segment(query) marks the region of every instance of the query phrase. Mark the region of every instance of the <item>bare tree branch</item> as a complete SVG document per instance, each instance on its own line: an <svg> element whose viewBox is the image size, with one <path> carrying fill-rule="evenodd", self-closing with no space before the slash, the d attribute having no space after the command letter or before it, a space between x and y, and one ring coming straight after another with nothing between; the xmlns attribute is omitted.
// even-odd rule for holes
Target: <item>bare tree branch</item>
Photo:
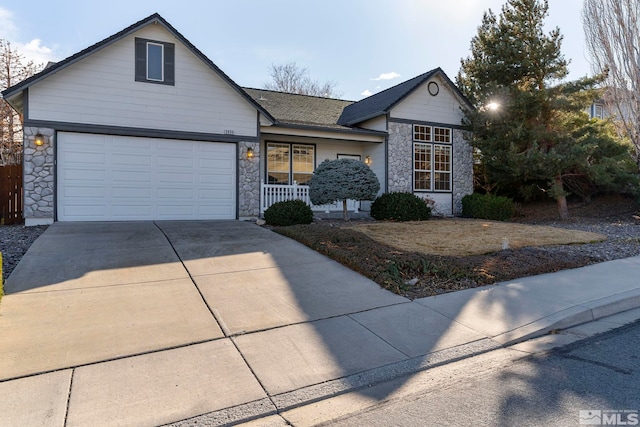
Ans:
<svg viewBox="0 0 640 427"><path fill-rule="evenodd" d="M264 84L265 89L288 93L299 94L331 98L337 98L343 94L337 90L337 83L334 81L327 81L322 83L309 77L309 72L307 68L299 68L295 62L279 65L272 64L270 68L270 76L272 80Z"/></svg>
<svg viewBox="0 0 640 427"><path fill-rule="evenodd" d="M587 43L592 60L592 66L595 73L607 72L606 88L604 98L605 104L612 113L621 133L630 138L636 153L636 162L640 169L640 2L636 0L585 0L582 16Z"/></svg>
<svg viewBox="0 0 640 427"><path fill-rule="evenodd" d="M0 165L20 163L21 159L22 145L22 118L4 99L0 99ZM10 42L0 38L0 91L8 88L31 76L43 68L43 64L37 65L32 61L24 62L24 57L11 47Z"/></svg>

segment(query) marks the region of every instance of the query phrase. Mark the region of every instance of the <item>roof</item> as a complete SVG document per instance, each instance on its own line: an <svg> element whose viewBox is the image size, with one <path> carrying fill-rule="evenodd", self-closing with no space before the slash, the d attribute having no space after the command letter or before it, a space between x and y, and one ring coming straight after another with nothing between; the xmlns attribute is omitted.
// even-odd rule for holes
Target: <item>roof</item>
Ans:
<svg viewBox="0 0 640 427"><path fill-rule="evenodd" d="M353 104L353 101L349 101L336 99L280 92L261 89L243 88L249 95L275 118L279 125L285 124L337 129L348 130L352 129L346 126L338 125L338 119L346 106Z"/></svg>
<svg viewBox="0 0 640 427"><path fill-rule="evenodd" d="M447 76L441 68L437 68L368 97L356 103L350 105L345 108L337 123L346 126L350 126L375 117L386 114L397 104L405 98L414 90L435 75L440 75L460 98L465 103L471 108L473 108L470 103Z"/></svg>
<svg viewBox="0 0 640 427"><path fill-rule="evenodd" d="M229 84L232 88L253 105L262 113L272 121L273 117L248 95L229 77L180 33L163 18L157 13L155 13L139 21L111 36L65 59L56 63L49 63L45 69L15 85L3 90L2 95L5 100L20 93L25 89L34 84L52 75L96 52L126 37L144 27L151 24L160 24L171 33L199 58L213 71Z"/></svg>

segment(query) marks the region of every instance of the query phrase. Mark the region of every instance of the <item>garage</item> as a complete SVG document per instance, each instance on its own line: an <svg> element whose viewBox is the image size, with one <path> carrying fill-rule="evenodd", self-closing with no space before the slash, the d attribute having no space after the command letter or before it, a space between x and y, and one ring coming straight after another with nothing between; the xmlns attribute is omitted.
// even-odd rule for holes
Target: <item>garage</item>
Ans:
<svg viewBox="0 0 640 427"><path fill-rule="evenodd" d="M57 180L57 221L180 220L217 219L236 219L236 144L230 143L151 138L65 132L57 132Z"/></svg>

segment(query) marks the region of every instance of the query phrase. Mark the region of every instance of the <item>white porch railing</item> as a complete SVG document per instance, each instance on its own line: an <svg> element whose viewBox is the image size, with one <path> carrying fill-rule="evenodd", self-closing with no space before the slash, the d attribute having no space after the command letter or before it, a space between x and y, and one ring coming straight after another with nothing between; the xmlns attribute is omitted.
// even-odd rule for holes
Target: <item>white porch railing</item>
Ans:
<svg viewBox="0 0 640 427"><path fill-rule="evenodd" d="M307 204L315 211L322 211L328 213L334 211L342 211L342 202L337 202L333 204L319 205L313 205L310 200L309 195L309 187L306 185L299 185L294 181L294 185L270 184L266 184L261 180L260 214L262 215L266 209L275 203L288 200L302 200ZM353 200L347 200L347 211L358 212L360 206L360 202Z"/></svg>

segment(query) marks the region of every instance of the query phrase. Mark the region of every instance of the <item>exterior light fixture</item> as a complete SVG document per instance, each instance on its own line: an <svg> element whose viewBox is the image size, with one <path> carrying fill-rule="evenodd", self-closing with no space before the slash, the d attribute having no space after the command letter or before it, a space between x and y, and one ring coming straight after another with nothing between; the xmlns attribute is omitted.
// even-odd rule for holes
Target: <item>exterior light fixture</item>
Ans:
<svg viewBox="0 0 640 427"><path fill-rule="evenodd" d="M371 165L372 161L371 157L370 156L366 156L365 159L364 163L369 166Z"/></svg>
<svg viewBox="0 0 640 427"><path fill-rule="evenodd" d="M36 146L40 146L44 145L44 137L42 134L38 133L35 137L34 142Z"/></svg>
<svg viewBox="0 0 640 427"><path fill-rule="evenodd" d="M247 159L252 159L254 156L254 152L253 148L249 147L247 150Z"/></svg>

